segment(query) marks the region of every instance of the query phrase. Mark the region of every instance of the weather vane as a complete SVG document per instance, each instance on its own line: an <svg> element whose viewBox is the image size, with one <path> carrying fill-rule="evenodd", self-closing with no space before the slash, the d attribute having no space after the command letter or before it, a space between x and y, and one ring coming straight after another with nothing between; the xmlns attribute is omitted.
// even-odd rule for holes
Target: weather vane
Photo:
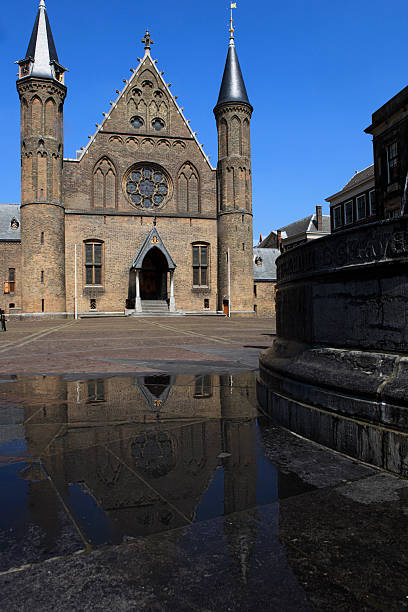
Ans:
<svg viewBox="0 0 408 612"><path fill-rule="evenodd" d="M230 21L230 30L229 28L230 35L230 39L232 40L234 39L234 35L233 16L233 9L236 9L237 7L237 3L235 2L231 2L230 7L231 12Z"/></svg>

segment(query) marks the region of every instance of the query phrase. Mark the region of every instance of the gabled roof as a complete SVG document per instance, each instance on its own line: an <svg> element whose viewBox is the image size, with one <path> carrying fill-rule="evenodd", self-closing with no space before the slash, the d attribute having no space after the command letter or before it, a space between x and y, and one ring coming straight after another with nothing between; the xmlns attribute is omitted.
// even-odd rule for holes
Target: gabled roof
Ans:
<svg viewBox="0 0 408 612"><path fill-rule="evenodd" d="M142 269L143 261L146 255L152 248L156 248L160 250L166 258L169 270L174 270L176 266L171 256L168 251L164 245L162 240L155 226L152 229L146 237L143 243L132 264L131 269Z"/></svg>
<svg viewBox="0 0 408 612"><path fill-rule="evenodd" d="M276 260L280 253L279 249L271 248L264 248L254 247L253 252L253 277L255 281L276 281L277 277L276 266ZM261 265L258 265L260 261ZM258 264L255 262L258 261Z"/></svg>
<svg viewBox="0 0 408 612"><path fill-rule="evenodd" d="M347 182L343 188L343 190L352 188L369 179L374 177L374 164L360 171L356 172L351 179Z"/></svg>
<svg viewBox="0 0 408 612"><path fill-rule="evenodd" d="M21 219L20 204L0 204L0 241L19 242L21 239ZM12 229L12 223L14 219L19 225L17 229Z"/></svg>
<svg viewBox="0 0 408 612"><path fill-rule="evenodd" d="M287 225L280 228L282 239L289 238L300 234L304 234L313 232L317 232L317 223L316 214L313 214ZM330 215L322 215L322 229L319 231L326 233L330 233L331 229L330 222Z"/></svg>
<svg viewBox="0 0 408 612"><path fill-rule="evenodd" d="M275 231L271 231L268 236L263 239L257 246L259 248L277 248L278 242L277 232Z"/></svg>
<svg viewBox="0 0 408 612"><path fill-rule="evenodd" d="M103 121L98 126L96 131L82 151L77 159L70 159L65 161L75 162L79 162L88 151L98 134L108 127L112 112L117 108L118 104L127 93L129 89L133 87L140 72L145 68L148 63L148 69L154 70L159 81L168 95L169 99L175 106L190 134L196 143L210 169L215 170L210 161L209 156L205 154L203 147L199 142L189 123L186 119L174 96L171 92L168 85L163 78L162 74L157 67L157 60L153 60L150 55L150 49L145 47L145 54L143 58L139 60L139 66L131 71L134 73L126 83L123 89L118 95L118 97L112 105L107 113L103 113L104 117Z"/></svg>
<svg viewBox="0 0 408 612"><path fill-rule="evenodd" d="M216 106L230 102L240 102L250 105L238 58L233 37L231 37L221 86L218 101Z"/></svg>
<svg viewBox="0 0 408 612"><path fill-rule="evenodd" d="M346 193L359 186L371 180L374 181L374 165L370 165L370 166L362 170L355 173L344 186L340 191L330 196L325 200L329 202L337 196L341 195L342 193Z"/></svg>

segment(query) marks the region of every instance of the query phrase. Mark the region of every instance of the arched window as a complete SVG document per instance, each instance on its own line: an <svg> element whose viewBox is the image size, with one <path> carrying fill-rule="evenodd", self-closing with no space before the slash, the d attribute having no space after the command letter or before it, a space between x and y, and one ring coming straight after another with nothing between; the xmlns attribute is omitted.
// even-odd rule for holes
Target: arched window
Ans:
<svg viewBox="0 0 408 612"><path fill-rule="evenodd" d="M108 157L103 157L96 165L94 168L93 177L93 206L97 208L115 208L117 203L116 172L114 165Z"/></svg>
<svg viewBox="0 0 408 612"><path fill-rule="evenodd" d="M192 243L192 257L193 279L193 287L209 287L209 243Z"/></svg>
<svg viewBox="0 0 408 612"><path fill-rule="evenodd" d="M179 171L178 178L178 209L181 211L196 213L200 212L200 192L199 175L197 170L190 162L186 162Z"/></svg>
<svg viewBox="0 0 408 612"><path fill-rule="evenodd" d="M85 280L85 285L103 285L103 265L104 245L103 241L90 239L84 242Z"/></svg>

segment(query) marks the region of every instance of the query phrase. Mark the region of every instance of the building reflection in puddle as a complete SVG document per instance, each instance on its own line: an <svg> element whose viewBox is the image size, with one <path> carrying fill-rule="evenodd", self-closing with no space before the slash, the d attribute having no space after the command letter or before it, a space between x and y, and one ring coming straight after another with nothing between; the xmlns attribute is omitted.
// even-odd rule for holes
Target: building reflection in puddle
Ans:
<svg viewBox="0 0 408 612"><path fill-rule="evenodd" d="M1 386L2 397L19 405L20 433L24 430L25 463L19 473L29 490L30 502L39 517L43 516L53 532L57 529L59 510L53 518L53 504L44 492L43 480L48 478L54 487L47 489L53 499L57 495L89 544L117 543L125 539L172 529L191 523L255 507L258 501L257 492L262 491L262 502L277 500L276 469L266 460L270 474L268 493L259 483L256 408L254 373L234 376L176 376L117 377L72 381L57 377L23 377ZM21 453L9 452L3 462L22 461ZM7 440L0 448L7 449Z"/></svg>

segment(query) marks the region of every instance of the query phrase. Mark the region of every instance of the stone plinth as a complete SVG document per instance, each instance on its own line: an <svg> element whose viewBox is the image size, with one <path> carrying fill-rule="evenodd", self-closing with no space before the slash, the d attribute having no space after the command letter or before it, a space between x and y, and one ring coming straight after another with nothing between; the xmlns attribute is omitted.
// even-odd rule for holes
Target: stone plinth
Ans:
<svg viewBox="0 0 408 612"><path fill-rule="evenodd" d="M288 411L287 420L283 422L281 405L278 422L297 432L338 450L338 446L328 436L316 437L316 422L308 434L308 427L299 426L292 409L292 402L318 409L315 415L324 429L323 414L335 414L342 418L356 420L404 432L408 429L408 216L358 227L305 244L283 254L277 261L278 280L277 289L277 337L273 347L260 356L259 402L263 408L274 414L278 397L285 398ZM354 450L348 454L359 457L359 452Z"/></svg>

